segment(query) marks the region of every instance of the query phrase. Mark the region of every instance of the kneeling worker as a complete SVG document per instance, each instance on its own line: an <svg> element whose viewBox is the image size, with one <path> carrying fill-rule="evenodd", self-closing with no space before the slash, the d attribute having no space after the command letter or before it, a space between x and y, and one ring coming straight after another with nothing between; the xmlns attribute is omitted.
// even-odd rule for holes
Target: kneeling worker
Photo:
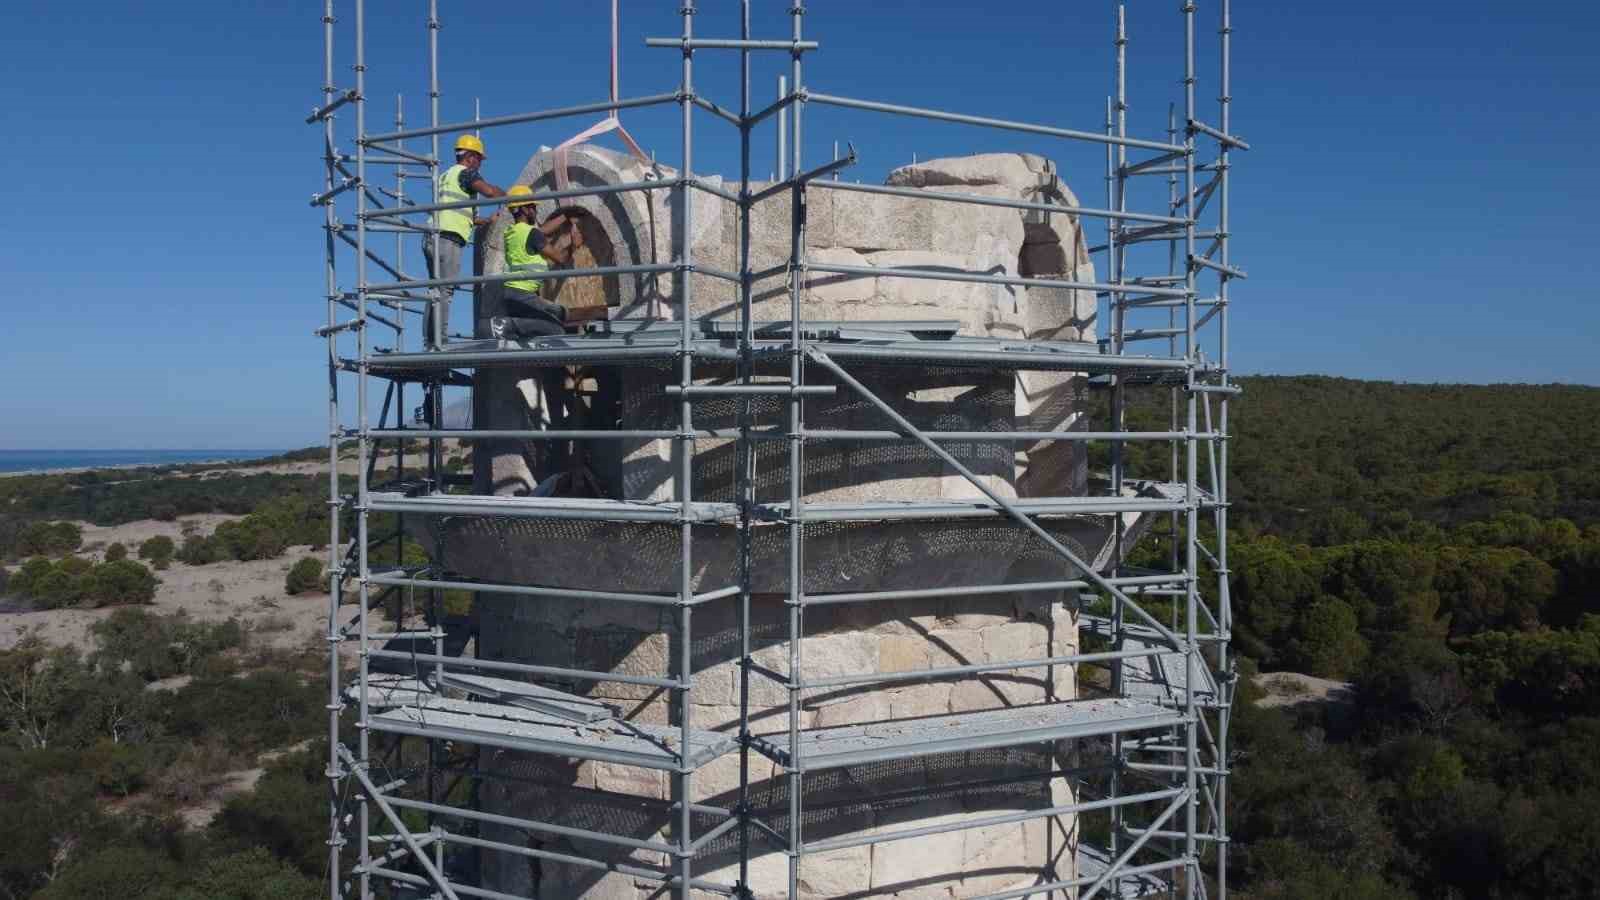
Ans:
<svg viewBox="0 0 1600 900"><path fill-rule="evenodd" d="M438 233L436 258L434 237L423 237L423 250L431 279L455 279L461 276L463 250L473 241L473 229L489 221L475 216L475 207L436 211L434 223ZM464 202L478 196L493 198L504 196L504 191L482 178L479 169L486 157L483 141L472 133L459 136L454 145L456 163L440 174L437 187L438 200L442 203ZM432 346L442 346L448 331L450 304L455 285L447 285L436 288L436 302L430 305L424 327L425 340Z"/></svg>
<svg viewBox="0 0 1600 900"><path fill-rule="evenodd" d="M503 298L505 319L496 330L496 337L513 337L564 333L565 310L561 305L541 299L539 275L549 270L551 261L563 265L570 260L570 249L556 244L552 240L565 230L569 236L571 246L581 245L582 238L575 221L564 214L557 214L542 224L537 221L536 200L519 200L506 203L514 219L504 235L505 271L527 273L530 277L505 282ZM514 185L507 197L530 197L534 192L526 185Z"/></svg>

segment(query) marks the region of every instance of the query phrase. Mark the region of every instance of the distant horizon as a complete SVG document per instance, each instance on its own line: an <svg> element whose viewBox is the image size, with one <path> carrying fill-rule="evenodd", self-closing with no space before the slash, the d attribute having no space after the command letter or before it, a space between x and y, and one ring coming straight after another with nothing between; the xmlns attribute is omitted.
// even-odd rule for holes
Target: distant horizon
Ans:
<svg viewBox="0 0 1600 900"><path fill-rule="evenodd" d="M278 456L296 448L106 448L0 448L0 475L39 474L128 467L202 464L213 462L254 460Z"/></svg>
<svg viewBox="0 0 1600 900"><path fill-rule="evenodd" d="M0 454L68 454L72 453L145 454L172 453L195 454L241 455L245 458L258 458L318 447L326 447L325 443L291 441L278 447L154 447L132 446L86 447L0 447ZM1347 375L1311 372L1283 373L1254 372L1250 373L1233 373L1234 378L1320 378L1402 386L1481 388L1514 387L1600 390L1600 384L1580 382L1528 382L1500 381L1496 382L1420 381L1379 378L1365 378ZM23 471L7 467L4 460L0 460L0 472ZM1239 401L1248 404L1248 394ZM451 405L463 404L464 398Z"/></svg>

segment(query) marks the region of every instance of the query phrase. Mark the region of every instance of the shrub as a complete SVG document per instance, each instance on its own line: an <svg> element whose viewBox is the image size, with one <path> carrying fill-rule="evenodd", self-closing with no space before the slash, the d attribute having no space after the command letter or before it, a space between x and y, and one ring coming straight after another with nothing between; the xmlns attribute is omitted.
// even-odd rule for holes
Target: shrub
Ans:
<svg viewBox="0 0 1600 900"><path fill-rule="evenodd" d="M20 555L34 555L59 556L79 549L82 545L82 528L76 524L69 522L37 522L26 527L19 536L18 547Z"/></svg>
<svg viewBox="0 0 1600 900"><path fill-rule="evenodd" d="M209 861L191 884L174 896L174 900L316 900L327 895L321 880L302 874L264 849L256 847L235 854Z"/></svg>
<svg viewBox="0 0 1600 900"><path fill-rule="evenodd" d="M263 617L254 623L254 630L259 633L270 633L291 631L294 627L294 620L291 616L283 614L278 614Z"/></svg>
<svg viewBox="0 0 1600 900"><path fill-rule="evenodd" d="M176 552L176 547L172 539L165 535L157 535L142 542L138 549L138 558L149 560L155 568L159 570L167 567Z"/></svg>
<svg viewBox="0 0 1600 900"><path fill-rule="evenodd" d="M107 739L102 739L82 754L82 766L94 778L97 788L124 798L150 784L157 756L150 744L117 743Z"/></svg>
<svg viewBox="0 0 1600 900"><path fill-rule="evenodd" d="M124 608L90 627L100 647L96 656L97 662L115 669L125 666L147 682L182 674L192 674L207 660L227 650L242 646L245 630L236 618L217 623L191 622L183 612L167 616L154 615L142 609Z"/></svg>
<svg viewBox="0 0 1600 900"><path fill-rule="evenodd" d="M24 563L10 579L9 590L17 596L34 598L37 586L41 579L52 571L54 567L51 561L41 556L35 556Z"/></svg>
<svg viewBox="0 0 1600 900"><path fill-rule="evenodd" d="M148 604L153 602L159 581L149 569L142 564L132 560L121 559L96 566L89 577L89 594L98 606L130 604Z"/></svg>
<svg viewBox="0 0 1600 900"><path fill-rule="evenodd" d="M34 897L38 900L76 900L93 897L126 897L133 898L155 896L163 886L175 883L179 876L179 868L171 858L150 849L126 846L112 846L91 853L73 862Z"/></svg>
<svg viewBox="0 0 1600 900"><path fill-rule="evenodd" d="M212 538L195 535L187 535L175 558L189 565L203 565L219 561L226 558L224 544Z"/></svg>
<svg viewBox="0 0 1600 900"><path fill-rule="evenodd" d="M325 813L327 782L324 773L326 761L313 751L298 751L271 764L252 793L239 795L229 800L216 820L214 831L229 845L265 848L278 858L294 863L303 873L320 874L327 863L327 849L321 839L326 828Z"/></svg>
<svg viewBox="0 0 1600 900"><path fill-rule="evenodd" d="M167 698L167 723L171 734L182 738L214 741L234 754L252 754L293 743L318 733L325 723L326 686L301 682L297 676L279 671L256 671L242 677L198 678Z"/></svg>
<svg viewBox="0 0 1600 900"><path fill-rule="evenodd" d="M126 558L128 554L127 546L119 542L114 542L106 548L104 555L104 561L111 562L122 560Z"/></svg>
<svg viewBox="0 0 1600 900"><path fill-rule="evenodd" d="M57 561L55 565L56 569L72 578L81 578L90 574L95 569L95 564L85 558L69 555Z"/></svg>
<svg viewBox="0 0 1600 900"><path fill-rule="evenodd" d="M288 572L285 582L285 589L288 594L294 595L306 592L321 592L324 587L322 579L323 565L321 561L313 557L302 557Z"/></svg>
<svg viewBox="0 0 1600 900"><path fill-rule="evenodd" d="M53 567L50 571L42 576L32 587L32 596L39 608L54 609L75 605L82 597L83 583L58 567Z"/></svg>

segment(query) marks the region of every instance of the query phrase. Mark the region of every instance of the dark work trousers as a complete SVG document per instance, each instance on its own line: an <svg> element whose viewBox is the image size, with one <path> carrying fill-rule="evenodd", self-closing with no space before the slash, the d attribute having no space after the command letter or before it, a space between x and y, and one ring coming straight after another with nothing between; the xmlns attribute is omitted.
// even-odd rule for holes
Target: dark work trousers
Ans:
<svg viewBox="0 0 1600 900"><path fill-rule="evenodd" d="M510 327L508 335L523 338L564 334L565 309L559 305L542 299L538 294L509 288L502 294L503 312ZM560 429L573 427L571 401L565 386L566 367L540 367L538 376L545 400L549 429ZM566 441L549 441L543 448L546 466L553 472L566 469L572 458L572 444Z"/></svg>
<svg viewBox="0 0 1600 900"><path fill-rule="evenodd" d="M460 277L465 247L464 242L458 244L458 236L451 234L440 234L438 241L438 260L433 255L434 241L432 236L423 236L422 247L430 279L454 279ZM456 286L442 286L435 289L436 301L428 307L424 320L424 338L428 345L442 345L449 330L451 300ZM439 324L437 336L435 332L435 315L436 311Z"/></svg>
<svg viewBox="0 0 1600 900"><path fill-rule="evenodd" d="M515 320L518 333L524 337L540 335L555 335L564 333L565 308L545 300L537 294L514 289L506 289L503 294L504 315Z"/></svg>

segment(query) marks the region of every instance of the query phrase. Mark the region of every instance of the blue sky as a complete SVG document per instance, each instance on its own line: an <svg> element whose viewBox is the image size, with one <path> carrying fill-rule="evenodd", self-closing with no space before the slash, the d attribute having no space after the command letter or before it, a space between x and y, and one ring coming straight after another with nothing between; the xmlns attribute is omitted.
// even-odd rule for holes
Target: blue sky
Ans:
<svg viewBox="0 0 1600 900"><path fill-rule="evenodd" d="M324 440L323 346L309 334L322 321L319 214L305 203L320 184L319 130L300 124L321 86L320 3L23 3L0 9L1 86L13 213L0 254L6 325L0 363L0 448L301 446ZM1252 277L1236 286L1234 361L1237 372L1318 373L1415 381L1600 382L1596 242L1584 219L1600 200L1590 162L1599 133L1593 60L1600 13L1591 3L1275 3L1235 0L1234 127L1257 148L1236 161L1233 257ZM811 2L805 29L824 45L807 66L815 90L1097 130L1110 82L1110 3ZM568 4L585 12L540 16L559 5L445 3L441 56L444 120L470 119L476 97L487 116L603 97L608 26L602 3ZM807 113L807 159L823 160L835 139L855 142L863 161L851 176L872 182L910 158L1018 149L1052 155L1087 205L1103 201L1102 150L1022 136L813 108ZM368 112L377 128L391 121L398 92L413 123L425 115L424 1L370 3ZM1131 133L1158 138L1180 74L1177 3L1130 3ZM676 34L676 2L623 2L622 93L632 96L674 88L679 57L641 46L643 36ZM538 144L559 142L589 122L575 119L490 132L488 176L504 185ZM713 118L697 119L697 169L736 174L736 145ZM631 131L665 160L677 161L676 111L624 113ZM1200 109L1215 117L1214 0L1201 3ZM699 88L730 106L739 98L731 54L696 64ZM697 33L735 36L738 3L705 0ZM787 36L786 2L756 2L758 34ZM351 5L341 1L339 82L349 84ZM753 81L757 98L769 99L780 61L766 58Z"/></svg>

